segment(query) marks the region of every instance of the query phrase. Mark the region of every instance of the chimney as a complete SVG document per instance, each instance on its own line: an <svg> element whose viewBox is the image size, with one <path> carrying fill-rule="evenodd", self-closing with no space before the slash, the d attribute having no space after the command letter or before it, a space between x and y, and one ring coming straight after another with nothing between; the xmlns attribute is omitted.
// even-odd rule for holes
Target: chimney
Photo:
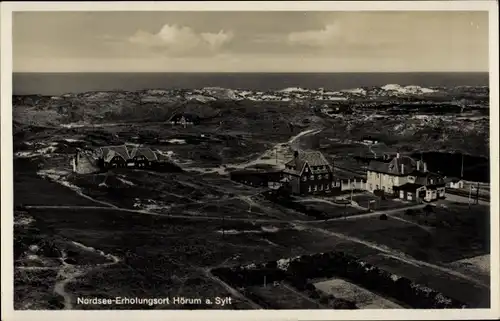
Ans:
<svg viewBox="0 0 500 321"><path fill-rule="evenodd" d="M401 164L401 174L404 174L404 164Z"/></svg>
<svg viewBox="0 0 500 321"><path fill-rule="evenodd" d="M400 156L399 151L396 155L396 158L400 158Z"/></svg>
<svg viewBox="0 0 500 321"><path fill-rule="evenodd" d="M427 163L424 162L423 164L424 168L424 172L427 172Z"/></svg>

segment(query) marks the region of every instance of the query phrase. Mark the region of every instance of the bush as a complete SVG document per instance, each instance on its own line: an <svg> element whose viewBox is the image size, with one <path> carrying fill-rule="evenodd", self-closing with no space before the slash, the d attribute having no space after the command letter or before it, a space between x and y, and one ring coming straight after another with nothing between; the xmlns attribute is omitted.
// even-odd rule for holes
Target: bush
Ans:
<svg viewBox="0 0 500 321"><path fill-rule="evenodd" d="M341 309L345 310L350 309L357 309L355 302L343 299L334 299L332 303L333 310L334 309Z"/></svg>
<svg viewBox="0 0 500 321"><path fill-rule="evenodd" d="M413 216L415 215L415 211L411 209L409 209L405 211L405 215L409 216Z"/></svg>

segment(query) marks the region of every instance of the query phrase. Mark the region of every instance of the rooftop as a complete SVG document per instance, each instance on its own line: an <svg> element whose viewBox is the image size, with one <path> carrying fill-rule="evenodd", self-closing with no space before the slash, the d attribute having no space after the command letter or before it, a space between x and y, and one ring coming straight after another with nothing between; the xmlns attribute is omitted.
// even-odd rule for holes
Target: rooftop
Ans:
<svg viewBox="0 0 500 321"><path fill-rule="evenodd" d="M396 156L389 162L385 162L374 160L376 161L371 161L368 167L368 170L392 175L396 176L407 175L416 171L417 171L417 161L416 161L410 157L406 156ZM423 164L420 165L423 167ZM421 170L424 168L420 168Z"/></svg>
<svg viewBox="0 0 500 321"><path fill-rule="evenodd" d="M158 160L157 154L151 149L147 147L133 146L123 144L125 145L111 146L106 146L98 148L97 151L98 156L103 158L107 162L111 160L113 157L118 156L122 157L124 160L128 160L134 157L141 155L145 157L149 160Z"/></svg>
<svg viewBox="0 0 500 321"><path fill-rule="evenodd" d="M296 151L293 159L286 163L286 166L290 166L294 167L296 171L301 171L306 163L311 167L325 166L327 170L331 170L331 165L321 152L317 151ZM312 167L311 169L314 174L314 170Z"/></svg>

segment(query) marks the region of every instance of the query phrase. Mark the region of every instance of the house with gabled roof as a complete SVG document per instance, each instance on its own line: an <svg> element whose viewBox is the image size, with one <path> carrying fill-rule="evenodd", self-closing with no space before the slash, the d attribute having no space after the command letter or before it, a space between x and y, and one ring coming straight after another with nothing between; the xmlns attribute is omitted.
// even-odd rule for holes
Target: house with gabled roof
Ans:
<svg viewBox="0 0 500 321"><path fill-rule="evenodd" d="M367 190L371 192L378 192L382 191L385 194L395 196L405 200L416 201L421 200L428 201L432 201L445 197L445 182L442 176L428 171L426 163L422 161L413 159L407 156L402 156L398 153L390 162L373 161L369 164L367 172Z"/></svg>
<svg viewBox="0 0 500 321"><path fill-rule="evenodd" d="M327 193L331 192L336 189L340 190L340 182L337 183L334 179L333 172L333 167L320 151L295 151L293 159L285 164L284 177L293 194L304 194Z"/></svg>
<svg viewBox="0 0 500 321"><path fill-rule="evenodd" d="M139 146L119 145L117 146L109 146L101 147L96 150L96 153L102 164L100 165L106 168L122 168L120 167L138 168L149 167L160 160L158 156L154 151L147 147Z"/></svg>

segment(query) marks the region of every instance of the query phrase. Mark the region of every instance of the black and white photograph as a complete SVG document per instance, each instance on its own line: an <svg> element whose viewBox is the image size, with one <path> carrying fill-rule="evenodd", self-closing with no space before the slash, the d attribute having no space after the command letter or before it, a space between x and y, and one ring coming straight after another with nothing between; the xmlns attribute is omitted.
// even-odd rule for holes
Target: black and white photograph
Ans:
<svg viewBox="0 0 500 321"><path fill-rule="evenodd" d="M2 281L8 288L11 311L123 311L160 310L166 312L198 310L204 318L217 311L288 311L288 320L310 318L322 311L325 317L365 310L365 320L381 311L407 313L426 310L498 313L498 104L498 11L497 2L479 1L454 6L453 1L413 4L413 9L375 1L369 4L351 2L347 9L333 2L313 5L285 2L238 7L239 2L218 3L218 10L208 4L167 6L152 2L140 9L138 3L78 7L78 2L64 6L35 4L36 9L16 8L15 2L2 7L2 253Z"/></svg>

